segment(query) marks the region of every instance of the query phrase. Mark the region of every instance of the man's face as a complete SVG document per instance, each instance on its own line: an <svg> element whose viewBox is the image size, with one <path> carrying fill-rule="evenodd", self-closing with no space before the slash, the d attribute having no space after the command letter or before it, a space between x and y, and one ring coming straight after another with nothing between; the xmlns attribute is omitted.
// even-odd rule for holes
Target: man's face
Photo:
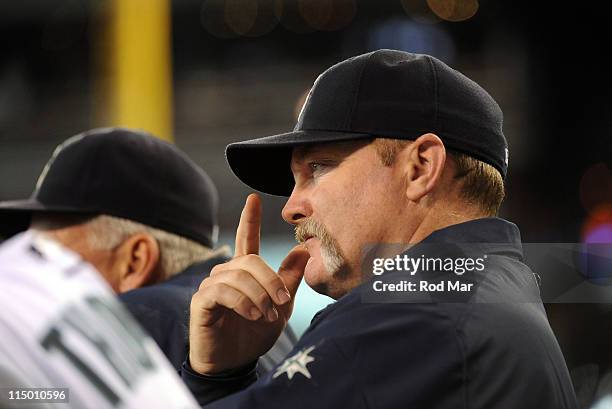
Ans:
<svg viewBox="0 0 612 409"><path fill-rule="evenodd" d="M362 282L363 275L361 271L362 251L367 244L401 241L402 225L398 222L405 209L402 172L398 165L384 166L373 143L352 141L347 143L322 144L306 148L295 148L292 156L291 167L296 182L295 187L282 212L283 219L296 226L296 239L304 243L311 256L306 266L304 277L307 283L317 291L335 298L340 297Z"/></svg>

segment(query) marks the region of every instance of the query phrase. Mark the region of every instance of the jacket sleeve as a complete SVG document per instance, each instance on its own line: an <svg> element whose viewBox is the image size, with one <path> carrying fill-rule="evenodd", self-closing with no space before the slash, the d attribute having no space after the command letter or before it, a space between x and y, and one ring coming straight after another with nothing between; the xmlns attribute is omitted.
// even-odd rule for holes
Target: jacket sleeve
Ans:
<svg viewBox="0 0 612 409"><path fill-rule="evenodd" d="M462 406L463 402L463 377L462 352L447 316L439 311L437 305L397 304L370 304L361 302L360 298L354 296L352 301L346 299L329 313L323 313L311 326L285 360L258 381L246 374L232 379L202 377L190 371L183 371L183 379L202 406L209 409L292 408L341 408L426 407L434 409Z"/></svg>
<svg viewBox="0 0 612 409"><path fill-rule="evenodd" d="M223 376L203 376L196 373L185 362L182 373L182 378L201 406L208 409L243 408L290 408L294 409L305 408L328 408L349 407L357 409L365 407L351 375L352 369L340 350L332 340L324 340L319 343L310 345L298 344L288 357L274 369L258 379L253 369L239 373L234 373Z"/></svg>

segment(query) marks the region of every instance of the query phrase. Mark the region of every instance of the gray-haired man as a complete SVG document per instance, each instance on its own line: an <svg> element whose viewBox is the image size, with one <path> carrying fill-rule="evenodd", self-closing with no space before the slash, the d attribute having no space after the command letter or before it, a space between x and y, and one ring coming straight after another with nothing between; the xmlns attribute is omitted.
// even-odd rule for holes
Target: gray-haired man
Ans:
<svg viewBox="0 0 612 409"><path fill-rule="evenodd" d="M100 128L76 135L58 146L45 168L30 199L0 203L0 224L5 235L30 227L40 231L77 253L97 269L142 325L153 337L175 367L179 368L187 353L187 323L190 298L214 265L227 261L228 252L224 249L216 249L218 196L215 186L206 173L175 146L143 132L122 128ZM292 332L287 330L276 347L262 364L264 369L290 349L294 339Z"/></svg>

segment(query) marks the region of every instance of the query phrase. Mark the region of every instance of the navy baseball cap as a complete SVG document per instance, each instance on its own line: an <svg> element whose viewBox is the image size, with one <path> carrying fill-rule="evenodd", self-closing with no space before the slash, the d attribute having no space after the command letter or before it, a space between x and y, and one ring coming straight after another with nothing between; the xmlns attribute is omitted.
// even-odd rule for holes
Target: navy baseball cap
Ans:
<svg viewBox="0 0 612 409"><path fill-rule="evenodd" d="M478 84L434 57L394 50L379 50L342 61L323 72L312 86L293 132L233 143L226 147L226 158L233 172L242 182L255 189L272 195L289 196L294 186L294 181L290 168L292 149L297 146L364 139L387 138L413 140L426 133L434 133L439 136L447 148L473 157L493 166L505 179L508 163L507 142L502 130L503 114L495 100Z"/></svg>
<svg viewBox="0 0 612 409"><path fill-rule="evenodd" d="M105 214L134 221L191 239L208 247L215 247L217 236L218 194L213 183L206 173L174 145L165 142L145 132L122 128L98 128L80 134L68 139L57 147L41 174L30 199L0 202L0 234L6 237L28 228L32 215L36 213L61 213L91 215Z"/></svg>

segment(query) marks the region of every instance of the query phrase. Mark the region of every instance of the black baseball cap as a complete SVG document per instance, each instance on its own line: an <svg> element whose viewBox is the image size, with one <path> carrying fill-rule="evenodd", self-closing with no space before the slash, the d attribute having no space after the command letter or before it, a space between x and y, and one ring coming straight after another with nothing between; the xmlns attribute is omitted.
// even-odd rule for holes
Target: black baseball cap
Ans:
<svg viewBox="0 0 612 409"><path fill-rule="evenodd" d="M218 193L209 176L178 148L145 132L123 128L98 128L80 134L68 139L57 147L41 174L30 199L0 202L0 233L6 237L28 228L33 213L62 213L92 215L102 214L124 218L188 238L209 247L216 245L217 227Z"/></svg>
<svg viewBox="0 0 612 409"><path fill-rule="evenodd" d="M289 196L294 186L294 181L290 168L292 149L297 146L364 139L383 138L414 140L423 134L431 132L439 136L447 148L466 154L491 165L505 178L508 164L507 142L502 130L503 114L495 100L478 84L434 57L394 50L384 49L350 58L329 68L318 77L308 95L293 132L233 143L226 147L226 158L234 174L244 183L255 189L272 195Z"/></svg>

